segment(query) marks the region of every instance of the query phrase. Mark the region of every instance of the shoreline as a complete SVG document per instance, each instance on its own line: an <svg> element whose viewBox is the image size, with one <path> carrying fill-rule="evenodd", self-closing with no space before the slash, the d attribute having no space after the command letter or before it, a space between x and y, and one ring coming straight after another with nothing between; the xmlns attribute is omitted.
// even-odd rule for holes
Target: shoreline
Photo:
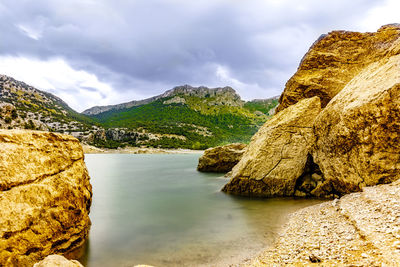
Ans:
<svg viewBox="0 0 400 267"><path fill-rule="evenodd" d="M177 149L150 148L133 147L129 147L114 149L100 148L93 146L85 144L82 144L82 149L83 147L84 154L199 154L199 155L204 153L204 150Z"/></svg>
<svg viewBox="0 0 400 267"><path fill-rule="evenodd" d="M310 206L299 210L288 215L286 223L282 226L274 243L267 247L257 256L246 262L242 262L239 266L279 266L283 265L300 266L312 265L325 266L395 266L400 260L400 225L398 221L400 214L398 207L400 202L400 182L367 187L361 192L351 193L337 199Z"/></svg>

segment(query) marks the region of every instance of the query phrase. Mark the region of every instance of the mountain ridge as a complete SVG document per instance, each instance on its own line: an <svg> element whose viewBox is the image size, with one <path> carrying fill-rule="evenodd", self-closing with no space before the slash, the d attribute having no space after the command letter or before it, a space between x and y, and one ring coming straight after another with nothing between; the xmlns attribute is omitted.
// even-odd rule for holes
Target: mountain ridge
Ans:
<svg viewBox="0 0 400 267"><path fill-rule="evenodd" d="M90 116L96 115L111 110L119 110L133 107L148 104L155 101L159 99L165 98L173 96L180 94L184 94L192 96L201 96L206 97L208 93L211 97L212 96L227 94L232 94L232 97L237 98L242 101L240 97L233 88L227 86L223 87L209 88L205 86L194 87L186 84L181 86L177 86L162 93L162 94L141 100L133 100L131 101L113 105L97 106L92 107L87 109L82 112L82 114Z"/></svg>

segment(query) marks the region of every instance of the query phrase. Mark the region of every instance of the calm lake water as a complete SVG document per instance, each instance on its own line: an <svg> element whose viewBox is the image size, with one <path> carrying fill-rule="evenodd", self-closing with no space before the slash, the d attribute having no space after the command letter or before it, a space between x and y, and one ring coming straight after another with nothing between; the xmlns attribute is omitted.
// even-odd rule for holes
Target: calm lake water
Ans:
<svg viewBox="0 0 400 267"><path fill-rule="evenodd" d="M272 242L283 221L283 216L302 207L321 202L314 200L272 199L250 199L226 195L218 190L228 181L220 174L208 174L195 171L200 154L190 154L150 155L118 154L90 154L85 156L93 187L93 201L90 214L92 224L86 254L81 261L86 266L133 266L137 264L146 264L160 266L229 266L258 253Z"/></svg>

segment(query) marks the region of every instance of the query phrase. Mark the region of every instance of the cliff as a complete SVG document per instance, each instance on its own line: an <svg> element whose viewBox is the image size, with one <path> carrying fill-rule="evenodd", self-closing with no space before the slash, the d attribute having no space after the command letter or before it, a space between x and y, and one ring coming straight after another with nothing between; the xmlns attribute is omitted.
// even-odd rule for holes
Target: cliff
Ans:
<svg viewBox="0 0 400 267"><path fill-rule="evenodd" d="M322 106L325 107L333 97L343 89L349 81L368 65L388 56L396 54L397 52L391 48L399 42L400 32L400 24L393 24L381 27L377 32L371 33L365 33L342 31L334 31L320 37L311 47L301 61L296 73L289 79L279 100L278 112L298 102L299 100L316 96L320 97Z"/></svg>
<svg viewBox="0 0 400 267"><path fill-rule="evenodd" d="M265 124L252 139L247 150L240 161L232 170L230 181L222 190L233 194L262 196L293 196L338 197L351 192L361 191L363 187L392 182L399 179L400 163L400 109L400 40L399 36L400 26L396 25L383 26L377 33L365 33L334 32L316 42L302 61L299 70L288 83L299 80L304 83L311 82L322 90L299 86L286 88L281 97L280 112ZM306 104L314 98L321 99L322 111ZM336 51L336 57L319 57L324 49ZM335 64L339 62L353 62L351 68L346 64Z"/></svg>
<svg viewBox="0 0 400 267"><path fill-rule="evenodd" d="M84 243L88 235L90 224L89 213L92 195L89 177L84 161L82 148L78 140L70 136L45 132L14 130L0 130L0 266L29 266L48 255L58 253L62 254L78 248Z"/></svg>

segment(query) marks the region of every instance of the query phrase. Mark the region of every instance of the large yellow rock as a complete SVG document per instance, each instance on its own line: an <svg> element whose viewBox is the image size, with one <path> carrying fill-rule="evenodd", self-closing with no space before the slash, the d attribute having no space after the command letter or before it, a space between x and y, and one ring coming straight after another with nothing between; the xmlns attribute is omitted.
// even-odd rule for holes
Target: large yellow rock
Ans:
<svg viewBox="0 0 400 267"><path fill-rule="evenodd" d="M315 130L316 142L313 148L314 160L319 166L324 175L324 181L315 191L316 196L328 191L335 191L341 194L360 190L360 187L391 182L400 178L400 55L395 55L372 64L366 68L351 81L346 86L339 94L335 96L317 118L315 124Z"/></svg>
<svg viewBox="0 0 400 267"><path fill-rule="evenodd" d="M280 104L277 108L278 112L295 103L302 99L316 96L320 97L322 106L325 107L334 96L342 90L347 83L368 65L390 55L394 55L398 53L398 49L391 49L395 43L398 43L400 38L400 24L382 26L376 33L363 33L343 31L335 31L323 36L313 44L307 53L303 58L296 73L292 76L286 84L285 89L279 100Z"/></svg>
<svg viewBox="0 0 400 267"><path fill-rule="evenodd" d="M70 136L45 132L14 130L0 130L0 266L29 266L48 255L58 253L65 253L77 248L83 244L88 235L90 223L88 215L91 203L91 187L87 170L84 161L84 157L81 145L77 139Z"/></svg>
<svg viewBox="0 0 400 267"><path fill-rule="evenodd" d="M305 99L281 112L274 116L271 120L267 121L253 137L247 149L239 163L232 169L230 182L224 186L223 191L234 194L254 196L264 196L268 197L279 196L290 196L294 195L296 182L305 172L308 157L313 139L312 127L314 120L321 111L320 101L318 97Z"/></svg>

